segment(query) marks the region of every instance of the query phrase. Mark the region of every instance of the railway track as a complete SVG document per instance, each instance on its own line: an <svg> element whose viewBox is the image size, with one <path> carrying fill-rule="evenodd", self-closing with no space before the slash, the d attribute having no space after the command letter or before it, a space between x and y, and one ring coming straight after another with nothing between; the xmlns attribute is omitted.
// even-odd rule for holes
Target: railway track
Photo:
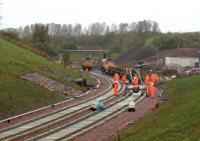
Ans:
<svg viewBox="0 0 200 141"><path fill-rule="evenodd" d="M75 113L74 114L69 116L70 117L66 117L62 120L60 120L50 124L50 125L38 130L34 132L32 132L23 136L18 137L20 138L15 138L14 140L16 141L27 140L31 138L36 137L39 135L44 134L61 126L66 125L75 121L79 119L88 115L94 114L100 112L97 110L96 112L92 111L89 107L88 109L86 109L82 111ZM107 107L114 104L118 101L124 97L123 93L121 94L117 97L115 97L111 99L105 100L104 103L106 106Z"/></svg>
<svg viewBox="0 0 200 141"><path fill-rule="evenodd" d="M106 110L105 110L101 112L97 111L98 112L88 114L81 118L62 126L55 129L47 133L34 138L29 139L31 140L36 141L55 141L68 140L73 138L78 135L83 133L92 128L106 121L107 120L112 118L127 109L128 103L131 101L135 101L136 103L143 99L145 96L145 94L141 95L141 90L139 95L137 92L137 95L133 94L132 96L128 95L124 96L114 103L109 105Z"/></svg>
<svg viewBox="0 0 200 141"><path fill-rule="evenodd" d="M79 103L88 99L90 99L93 97L97 97L97 95L100 95L108 89L110 85L109 86L109 81L98 76L92 75L93 78L98 82L96 86L95 87L90 89L86 92L83 94L76 96L70 98L61 102L57 103L31 111L12 117L5 119L0 121L0 131L4 129L12 127L25 122L31 119L33 119L49 113L55 111L59 110L71 105Z"/></svg>
<svg viewBox="0 0 200 141"><path fill-rule="evenodd" d="M113 98L112 87L111 88L112 80L109 78L105 77L103 78L109 79L110 85L109 89L108 90L104 92L104 95L98 96L82 102L81 103L69 106L63 109L49 114L24 123L10 128L6 129L0 131L0 140L10 140L17 137L21 136L34 131L48 126L52 124L74 115L87 109L93 102L97 100L100 101L107 101ZM124 87L120 85L121 91L125 90L124 89ZM97 73L96 75L98 75Z"/></svg>

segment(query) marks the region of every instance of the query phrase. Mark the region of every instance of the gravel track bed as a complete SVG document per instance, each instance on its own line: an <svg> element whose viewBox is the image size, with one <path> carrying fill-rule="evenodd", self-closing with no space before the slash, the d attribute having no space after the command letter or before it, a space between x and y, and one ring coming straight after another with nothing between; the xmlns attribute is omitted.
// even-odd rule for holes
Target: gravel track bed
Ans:
<svg viewBox="0 0 200 141"><path fill-rule="evenodd" d="M72 141L107 141L112 140L112 137L115 136L117 137L118 133L120 133L129 127L133 125L137 122L141 120L147 114L151 112L152 112L153 109L155 109L155 104L161 101L157 98L151 98L147 97L144 99L136 105L136 111L134 112L130 112L126 111L117 116L110 120L90 130L83 134L78 136L73 139L69 140Z"/></svg>
<svg viewBox="0 0 200 141"><path fill-rule="evenodd" d="M79 103L83 101L93 97L99 94L103 91L109 87L109 82L106 80L105 80L98 76L94 76L101 82L101 84L97 90L96 88L96 91L91 90L88 94L78 98L74 98L73 100L62 103L58 105L56 105L52 107L48 107L44 109L28 114L15 118L9 121L10 122L6 121L0 122L0 130L17 125L24 122L41 116L49 113L52 112L59 110L67 106L68 106Z"/></svg>

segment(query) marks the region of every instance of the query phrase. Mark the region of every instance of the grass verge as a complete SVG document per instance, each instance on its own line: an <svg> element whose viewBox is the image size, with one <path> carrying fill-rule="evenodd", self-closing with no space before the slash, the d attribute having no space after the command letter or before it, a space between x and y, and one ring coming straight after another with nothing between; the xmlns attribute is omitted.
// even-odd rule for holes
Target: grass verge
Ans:
<svg viewBox="0 0 200 141"><path fill-rule="evenodd" d="M171 81L166 84L164 89L165 93L169 98L169 101L162 103L160 107L153 112L148 115L141 121L137 123L133 126L129 128L121 135L121 141L200 141L200 76L194 76L190 77ZM115 141L119 140L116 137L114 140Z"/></svg>
<svg viewBox="0 0 200 141"><path fill-rule="evenodd" d="M59 94L54 93L46 89L32 83L26 80L21 79L20 76L30 73L37 72L54 80L59 81L65 84L70 87L72 87L80 90L84 90L87 88L83 88L76 84L71 82L67 82L59 79L55 75L48 71L43 68L46 66L53 68L61 72L65 75L75 79L78 78L86 78L90 85L96 83L88 76L79 72L66 68L32 52L25 49L21 48L2 39L0 39L0 119L8 118L8 117L25 112L44 106L57 102L64 100L66 97Z"/></svg>

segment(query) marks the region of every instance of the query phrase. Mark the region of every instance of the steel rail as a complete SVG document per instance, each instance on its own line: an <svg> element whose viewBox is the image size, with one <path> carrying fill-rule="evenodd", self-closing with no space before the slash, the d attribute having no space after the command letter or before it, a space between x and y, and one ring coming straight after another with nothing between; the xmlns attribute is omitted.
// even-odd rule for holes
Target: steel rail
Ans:
<svg viewBox="0 0 200 141"><path fill-rule="evenodd" d="M61 127L56 128L56 129L51 131L47 133L34 138L31 138L31 140L42 140L40 141L49 140L62 140L68 138L70 138L76 136L76 135L88 130L102 122L111 118L112 117L117 115L122 112L127 108L129 95L127 95L116 102L108 106L106 110L101 112L97 112L90 114L87 115L77 120L65 125ZM146 96L144 95L137 95L134 100L136 103L143 99Z"/></svg>
<svg viewBox="0 0 200 141"><path fill-rule="evenodd" d="M114 96L108 94L107 93L107 97L101 98L106 95L105 93L106 93L111 90L110 86L108 90L104 92L105 95L101 96L98 96L82 102L78 104L75 104L64 109L53 112L49 114L24 123L17 126L6 129L2 131L0 131L0 138L1 140L8 139L18 136L20 136L34 129L36 129L40 127L45 127L43 126L48 125L52 122L54 122L65 117L65 116L74 115L73 113L77 113L79 110L80 112L83 110L91 104L95 99L104 100L109 99ZM77 109L73 107L75 107L80 107ZM48 118L51 117L52 117L53 115L53 118ZM107 79L109 78L105 77L103 78L107 78ZM111 84L111 80L109 80L110 82ZM66 111L67 109L68 111L68 112ZM61 113L61 115L58 114ZM89 104L84 104L87 103ZM81 105L83 106L80 106ZM65 114L62 114L63 113ZM34 124L36 125L33 125Z"/></svg>

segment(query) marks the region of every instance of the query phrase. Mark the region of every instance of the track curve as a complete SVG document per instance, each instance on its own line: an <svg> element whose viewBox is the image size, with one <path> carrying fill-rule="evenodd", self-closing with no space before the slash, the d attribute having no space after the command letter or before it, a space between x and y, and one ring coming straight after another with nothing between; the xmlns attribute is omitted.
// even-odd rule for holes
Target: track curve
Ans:
<svg viewBox="0 0 200 141"><path fill-rule="evenodd" d="M104 100L111 98L113 96L112 91L112 81L110 78L104 77L105 78L109 80L109 83L110 85L107 91L106 91L104 95L103 94L94 98L84 101L78 104L73 105L66 108L52 113L48 115L43 116L19 125L8 129L2 130L0 132L0 139L3 140L8 140L20 135L23 134L28 133L26 132L39 128L37 127L46 126L52 122L54 122L65 117L65 116L69 116L71 114L75 112L80 111L92 104L95 100L101 101ZM96 75L98 75L97 73ZM120 87L122 87L121 85ZM110 92L107 92L108 91Z"/></svg>

